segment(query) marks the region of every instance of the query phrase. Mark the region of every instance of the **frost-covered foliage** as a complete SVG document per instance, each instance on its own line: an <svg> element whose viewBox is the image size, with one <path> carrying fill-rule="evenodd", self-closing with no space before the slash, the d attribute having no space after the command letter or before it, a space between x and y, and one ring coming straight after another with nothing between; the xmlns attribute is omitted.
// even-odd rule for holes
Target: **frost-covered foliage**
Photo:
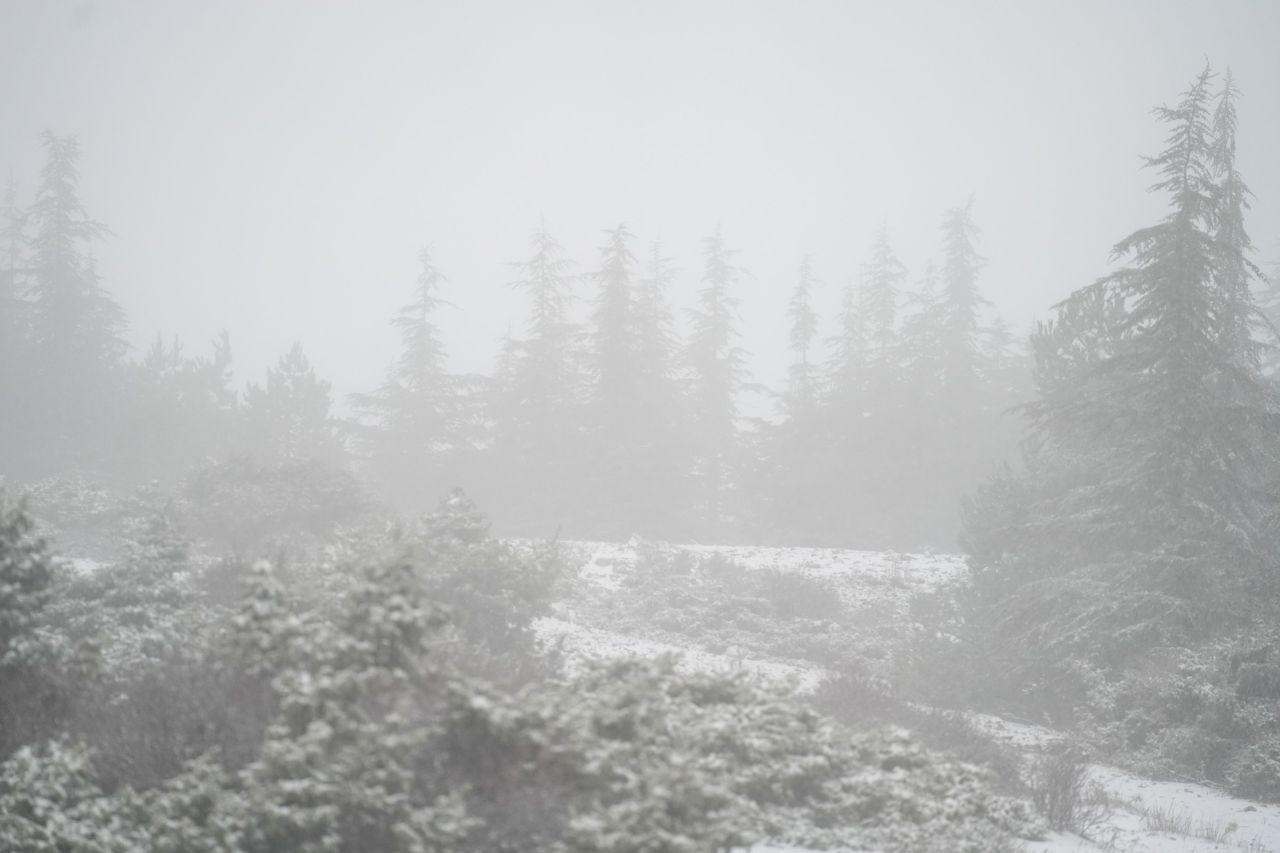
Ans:
<svg viewBox="0 0 1280 853"><path fill-rule="evenodd" d="M24 496L38 531L45 538L57 542L60 548L108 556L117 544L120 525L129 514L128 499L119 492L79 474L70 475L50 477L24 484L20 493Z"/></svg>
<svg viewBox="0 0 1280 853"><path fill-rule="evenodd" d="M593 666L566 689L527 690L515 700L472 699L456 710L454 726L472 744L499 743L509 768L496 774L485 764L486 774L505 779L519 771L531 786L559 785L562 810L568 804L563 850L660 851L722 850L765 838L824 849L845 847L896 850L998 850L1011 834L1035 832L1036 825L1024 803L992 796L976 767L949 763L926 751L902 731L855 736L777 690L763 687L747 675L679 673L673 659L623 661Z"/></svg>
<svg viewBox="0 0 1280 853"><path fill-rule="evenodd" d="M829 583L799 573L748 569L718 554L707 556L641 540L637 545L634 565L609 567L616 585L577 584L571 591L570 607L581 617L608 629L696 647L718 654L753 654L759 657L808 660L836 666L853 658L870 658L877 654L869 649L879 643L872 619L853 627L841 600Z"/></svg>
<svg viewBox="0 0 1280 853"><path fill-rule="evenodd" d="M14 505L0 492L0 665L15 661L24 654L26 644L33 633L40 612L48 601L52 575L51 562L44 541L32 535L32 522L21 506Z"/></svg>
<svg viewBox="0 0 1280 853"><path fill-rule="evenodd" d="M290 460L263 466L246 457L236 457L225 462L207 465L191 473L182 488L183 510L193 533L211 539L224 547L252 553L271 541L287 540L291 537L327 537L340 525L355 522L370 504L361 484L350 472L319 461L307 460Z"/></svg>
<svg viewBox="0 0 1280 853"><path fill-rule="evenodd" d="M1220 90L1207 67L1172 105L1155 111L1168 133L1164 150L1147 160L1168 203L1168 215L1120 241L1114 250L1125 266L1072 295L1033 337L1039 398L1024 409L1031 423L1023 469L1000 473L967 504L965 540L974 573L963 632L970 671L987 702L1106 731L1112 746L1180 773L1221 781L1236 750L1263 732L1241 720L1251 690L1270 691L1261 668L1229 666L1221 646L1275 622L1280 605L1276 556L1277 485L1280 481L1280 397L1261 371L1262 344L1254 337L1260 318L1248 287L1254 272L1243 221L1248 195L1235 168L1234 88L1228 77Z"/></svg>
<svg viewBox="0 0 1280 853"><path fill-rule="evenodd" d="M23 747L0 766L0 849L33 853L129 853L139 849L143 842L127 816L127 799L109 797L99 788L87 753L81 748L54 741L40 745Z"/></svg>
<svg viewBox="0 0 1280 853"><path fill-rule="evenodd" d="M1177 774L1228 786L1238 796L1280 802L1280 792L1275 783L1276 742L1280 739L1280 644L1274 628L1259 626L1240 637L1229 638L1191 650L1174 651L1150 661L1146 671L1119 682L1094 675L1087 701L1081 708L1081 728L1095 749L1155 776Z"/></svg>
<svg viewBox="0 0 1280 853"><path fill-rule="evenodd" d="M547 613L561 566L554 546L538 544L521 552L489 535L489 520L461 490L455 489L434 511L420 518L409 530L404 542L423 569L424 581L432 600L448 609L450 626L461 635L469 660L468 669L492 679L526 679L546 673L546 665L538 667L533 621Z"/></svg>
<svg viewBox="0 0 1280 853"><path fill-rule="evenodd" d="M1236 796L1266 800L1272 802L1280 802L1280 735L1274 732L1257 742L1248 744L1239 750L1228 769L1227 776L1232 791Z"/></svg>
<svg viewBox="0 0 1280 853"><path fill-rule="evenodd" d="M1024 805L994 796L978 769L932 756L902 732L855 735L747 675L684 674L668 659L590 666L570 682L549 678L555 662L539 658L529 622L545 613L558 571L553 551L510 547L488 538L486 520L463 495L455 494L405 532L371 542L361 558L284 572L263 561L247 572L241 601L231 609L213 604L192 581L191 547L172 518L161 512L139 519L119 564L88 573L50 571L55 606L33 609L29 624L64 668L84 662L64 720L8 756L0 771L0 840L20 850L320 853L469 851L537 853L724 850L768 838L816 846L911 850L997 850L1037 828ZM309 587L326 572L345 576L329 597L317 597ZM793 601L780 593L782 606L817 606L808 587Z"/></svg>
<svg viewBox="0 0 1280 853"><path fill-rule="evenodd" d="M53 674L48 671L49 651L38 631L52 593L53 567L45 542L34 535L32 522L21 505L15 504L0 490L0 757L5 756L27 738L44 730L48 723L47 717L57 703L57 692L52 686Z"/></svg>

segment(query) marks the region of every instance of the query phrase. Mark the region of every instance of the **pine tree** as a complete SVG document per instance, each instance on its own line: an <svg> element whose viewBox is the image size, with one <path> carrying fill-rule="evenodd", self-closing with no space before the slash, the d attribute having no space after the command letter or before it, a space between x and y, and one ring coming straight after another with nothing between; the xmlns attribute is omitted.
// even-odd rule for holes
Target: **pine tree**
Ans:
<svg viewBox="0 0 1280 853"><path fill-rule="evenodd" d="M825 514L830 507L831 468L835 460L821 418L821 378L812 358L813 343L817 333L818 317L812 305L813 288L818 284L814 275L811 255L801 261L797 282L788 303L789 341L793 360L789 368L786 390L782 396L782 421L761 429L760 452L746 455L757 457L757 477L743 488L755 494L752 500L758 530L767 531L787 542L812 544L828 519Z"/></svg>
<svg viewBox="0 0 1280 853"><path fill-rule="evenodd" d="M6 186L2 210L3 223L0 227L0 381L6 380L18 357L26 331L25 305L22 298L25 288L24 251L26 244L26 216L17 206L15 184L11 179Z"/></svg>
<svg viewBox="0 0 1280 853"><path fill-rule="evenodd" d="M570 271L574 264L563 256L562 248L542 223L533 234L531 258L514 264L521 277L510 285L528 295L529 317L522 337L507 334L492 385L490 408L494 437L489 457L489 478L495 486L491 502L505 519L540 533L563 520L569 510L581 448L581 366L576 344L577 330L568 318L572 297Z"/></svg>
<svg viewBox="0 0 1280 853"><path fill-rule="evenodd" d="M1034 340L1041 397L1027 409L1033 424L1025 475L1000 477L969 502L965 533L990 610L984 618L1010 643L1023 643L1051 664L1073 657L1120 662L1174 636L1224 628L1254 605L1245 593L1275 582L1267 575L1277 467L1275 435L1280 415L1274 392L1260 375L1258 344L1240 333L1255 309L1239 278L1245 245L1234 205L1248 191L1222 189L1239 178L1220 153L1211 110L1211 73L1206 69L1174 105L1155 112L1170 129L1163 152L1147 161L1160 177L1152 189L1167 194L1171 209L1162 221L1133 233L1114 247L1125 266L1072 296Z"/></svg>
<svg viewBox="0 0 1280 853"><path fill-rule="evenodd" d="M828 407L835 412L850 413L861 407L863 393L866 387L869 358L869 346L866 319L861 310L860 286L850 280L842 291L841 308L838 319L838 332L830 341L831 357L827 365Z"/></svg>
<svg viewBox="0 0 1280 853"><path fill-rule="evenodd" d="M975 242L980 232L972 218L973 198L963 206L954 207L946 213L942 226L944 241L944 260L942 272L941 314L944 367L943 384L954 396L963 396L976 390L980 377L980 343L982 326L981 315L984 308L990 304L980 293L977 278L986 261L976 250Z"/></svg>
<svg viewBox="0 0 1280 853"><path fill-rule="evenodd" d="M224 330L213 340L211 355L187 356L177 338L167 345L159 334L140 361L128 365L126 429L114 452L134 482L155 480L172 483L186 475L192 467L210 460L223 458L235 449L239 396L232 388L232 355L229 334Z"/></svg>
<svg viewBox="0 0 1280 853"><path fill-rule="evenodd" d="M1208 578L1192 578L1209 568L1203 561L1230 554L1236 566L1258 545L1259 506L1251 493L1271 464L1260 456L1274 405L1258 377L1259 352L1245 333L1254 308L1244 277L1246 242L1239 217L1243 188L1229 163L1223 165L1235 190L1225 195L1215 181L1214 140L1209 111L1211 75L1206 69L1176 107L1162 107L1156 114L1173 128L1166 149L1148 163L1161 177L1152 189L1169 193L1172 210L1161 223L1136 232L1117 245L1115 254L1131 258L1131 264L1093 286L1100 289L1114 288L1132 309L1125 321L1126 336L1117 351L1059 399L1045 401L1033 409L1038 425L1052 435L1070 435L1076 441L1107 431L1112 449L1108 514L1115 518L1112 540L1162 550L1182 538L1180 570L1170 580L1187 595ZM1136 506L1127 495L1144 495Z"/></svg>
<svg viewBox="0 0 1280 853"><path fill-rule="evenodd" d="M801 263L798 280L788 304L788 317L790 321L789 345L795 359L789 369L786 405L792 416L812 410L817 394L815 371L811 358L813 342L817 332L817 316L812 306L812 291L816 283L812 270L812 256L806 256Z"/></svg>
<svg viewBox="0 0 1280 853"><path fill-rule="evenodd" d="M470 415L460 382L447 371L446 356L434 315L445 303L437 293L446 279L433 262L429 249L423 249L419 256L421 268L414 291L414 298L391 322L400 331L401 352L383 385L373 392L354 396L355 406L372 420L362 430L370 460L371 472L401 504L411 505L433 498L455 484L449 482L461 460L473 447Z"/></svg>
<svg viewBox="0 0 1280 853"><path fill-rule="evenodd" d="M733 287L742 271L733 264L734 251L726 247L719 228L704 243L704 269L697 307L691 310L692 326L687 348L691 382L692 425L695 454L694 481L698 504L705 520L712 525L722 521L724 493L728 485L730 466L737 438L737 396L745 380L744 353L737 345L736 317L739 300L733 293Z"/></svg>
<svg viewBox="0 0 1280 853"><path fill-rule="evenodd" d="M606 243L601 248L600 268L591 275L599 287L592 316L591 363L592 382L591 401L594 428L612 441L629 435L634 423L632 416L636 408L638 343L636 339L634 267L636 260L629 247L633 236L624 223L606 232Z"/></svg>
<svg viewBox="0 0 1280 853"><path fill-rule="evenodd" d="M916 290L907 296L908 310L903 318L901 340L902 359L907 380L918 398L936 395L942 386L945 367L943 341L944 318L942 296L939 289L939 278L936 266L929 264L916 285Z"/></svg>
<svg viewBox="0 0 1280 853"><path fill-rule="evenodd" d="M26 246L25 215L17 206L15 184L11 179L6 186L0 225L0 410L12 414L0 420L0 462L6 470L16 470L16 456L24 445L23 431L15 416L27 409L23 400L25 386L22 367L27 341L27 305L22 296L26 289L24 251Z"/></svg>
<svg viewBox="0 0 1280 853"><path fill-rule="evenodd" d="M1243 352L1248 351L1262 359L1262 350L1251 343L1261 319L1253 299L1251 283L1261 273L1249 259L1254 247L1245 228L1245 220L1251 194L1235 166L1237 119L1235 103L1238 94L1229 69L1225 75L1212 118L1212 142L1208 160L1214 183L1214 204L1216 213L1212 228L1217 256L1217 286L1224 298L1223 332L1231 337L1229 347Z"/></svg>
<svg viewBox="0 0 1280 853"><path fill-rule="evenodd" d="M126 348L122 338L125 318L121 309L100 286L88 247L109 233L105 226L89 218L80 200L78 162L81 150L75 137L58 137L47 131L43 137L47 158L37 196L27 214L32 233L30 268L31 321L38 362L45 376L54 382L78 382L77 390L87 390L118 366Z"/></svg>
<svg viewBox="0 0 1280 853"><path fill-rule="evenodd" d="M250 384L246 390L244 412L246 447L260 463L270 465L287 462L318 461L341 467L345 460L345 451L337 422L331 414L330 383L317 377L299 343L295 342L288 352L280 358L276 366L268 370L265 385Z"/></svg>
<svg viewBox="0 0 1280 853"><path fill-rule="evenodd" d="M92 244L109 233L105 226L89 218L80 200L77 162L81 151L75 137L58 137L47 131L42 138L47 157L36 198L26 213L31 232L28 285L31 344L31 409L38 443L36 469L50 471L71 464L100 465L114 443L120 397L117 372L125 352L123 311L101 286L90 251Z"/></svg>
<svg viewBox="0 0 1280 853"><path fill-rule="evenodd" d="M1258 332L1258 339L1262 346L1263 368L1265 375L1273 381L1280 380L1280 258L1271 265L1269 275L1259 276L1260 287L1257 299L1261 314Z"/></svg>
<svg viewBox="0 0 1280 853"><path fill-rule="evenodd" d="M678 343L672 313L667 301L667 292L675 278L675 269L670 258L665 256L661 242L656 240L651 246L647 269L636 290L633 315L640 388L641 411L653 412L655 407L673 415L678 407L678 391L674 378L674 354Z"/></svg>
<svg viewBox="0 0 1280 853"><path fill-rule="evenodd" d="M576 405L578 378L575 374L574 327L568 320L568 310L572 297L569 273L573 263L563 257L563 249L542 224L533 236L534 254L529 260L516 264L523 277L511 285L528 293L531 309L525 337L520 343L513 373L519 398L534 431L546 431L552 423L563 423L567 412Z"/></svg>
<svg viewBox="0 0 1280 853"><path fill-rule="evenodd" d="M640 399L641 381L636 317L637 299L634 256L629 246L634 236L623 223L605 232L606 242L600 249L600 267L590 275L598 287L591 318L588 363L590 385L587 397L587 430L589 462L583 482L587 523L598 535L627 535L631 530L619 528L634 526L641 502L641 449L645 441Z"/></svg>
<svg viewBox="0 0 1280 853"><path fill-rule="evenodd" d="M674 319L667 300L667 293L675 277L675 269L659 241L654 241L650 248L647 267L636 286L633 317L636 352L636 455L633 530L649 536L673 537L689 535L685 477L690 463L687 442L688 414L676 374L676 357L679 340L674 327Z"/></svg>
<svg viewBox="0 0 1280 853"><path fill-rule="evenodd" d="M858 295L859 313L865 325L868 368L872 386L881 394L894 383L898 343L897 326L897 306L902 282L906 275L906 268L895 255L889 242L887 228L882 225L876 236L871 260L863 265Z"/></svg>

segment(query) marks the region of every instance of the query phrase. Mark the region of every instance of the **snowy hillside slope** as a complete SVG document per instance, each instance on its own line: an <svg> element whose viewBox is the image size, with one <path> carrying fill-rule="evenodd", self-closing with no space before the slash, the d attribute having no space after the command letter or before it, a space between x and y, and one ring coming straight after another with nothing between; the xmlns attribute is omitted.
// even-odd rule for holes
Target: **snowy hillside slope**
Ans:
<svg viewBox="0 0 1280 853"><path fill-rule="evenodd" d="M696 596L704 588L710 596L745 587L759 573L807 578L837 600L852 625L843 626L856 644L870 642L890 631L920 629L911 623L911 602L921 595L940 591L962 579L966 568L960 556L828 549L654 544L634 539L628 543L564 542L564 551L575 568L554 617L541 620L536 627L544 639L561 644L568 668L590 659L677 654L685 668L696 670L741 670L809 693L831 674L830 661L768 652L772 648L793 649L794 627L775 630L772 639L746 635L734 625L743 613L726 613L722 624L700 618L715 605ZM1027 844L1028 853L1119 851L1126 853L1208 853L1212 851L1280 852L1280 807L1243 801L1214 788L1193 783L1152 781L1111 767L1092 766L1090 777L1104 788L1112 806L1108 819L1089 833L1090 839L1060 832ZM971 723L997 740L1015 747L1029 761L1064 736L1048 729L981 714L968 714ZM655 560L666 563L667 576L679 580L671 597L692 617L683 624L652 604L663 577L647 585L644 575ZM834 632L829 619L801 617L791 620L814 636L827 639ZM711 557L722 576L719 586L698 580L690 566ZM748 595L730 603L750 608L756 600Z"/></svg>
<svg viewBox="0 0 1280 853"><path fill-rule="evenodd" d="M921 595L941 589L961 579L966 567L958 556L827 549L725 546L679 546L635 540L627 543L571 542L562 545L574 571L553 616L535 626L546 640L559 640L571 666L584 659L680 651L689 667L720 669L746 668L778 680L791 680L800 691L812 691L827 673L852 659L887 669L892 648L903 645L904 635L924 628L911 620L910 603Z"/></svg>

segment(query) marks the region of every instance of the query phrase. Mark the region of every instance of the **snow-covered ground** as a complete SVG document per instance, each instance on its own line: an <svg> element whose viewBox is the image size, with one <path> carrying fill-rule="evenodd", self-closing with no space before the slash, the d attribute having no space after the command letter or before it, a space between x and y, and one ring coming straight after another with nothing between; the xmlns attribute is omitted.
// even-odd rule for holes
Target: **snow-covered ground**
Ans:
<svg viewBox="0 0 1280 853"><path fill-rule="evenodd" d="M772 682L786 683L799 692L812 692L826 675L816 666L805 667L796 664L709 652L622 634L554 618L541 618L534 624L535 631L547 642L561 641L567 665L571 670L587 660L614 659L632 657L654 657L666 654L677 655L682 669L703 672L725 672L750 671Z"/></svg>
<svg viewBox="0 0 1280 853"><path fill-rule="evenodd" d="M1193 783L1152 781L1114 768L1094 766L1091 774L1105 789L1114 803L1113 813L1105 825L1091 833L1092 842L1076 836L1058 834L1044 841L1028 843L1028 853L1062 853L1088 851L1116 851L1120 853L1210 853L1214 851L1245 851L1249 853L1275 853L1280 850L1280 806L1258 804L1232 797L1219 790Z"/></svg>
<svg viewBox="0 0 1280 853"><path fill-rule="evenodd" d="M1246 851L1250 853L1280 853L1280 806L1260 804L1232 797L1220 790L1198 783L1154 781L1113 767L1095 765L1090 768L1091 779L1103 787L1112 806L1111 815L1105 823L1089 833L1090 839L1058 833L1043 841L1028 842L1028 853L1090 853L1097 850L1118 853L1210 853L1214 851ZM1042 751L1064 737L1061 733L1027 723L1010 721L989 715L971 714L970 719L991 736L1031 753Z"/></svg>
<svg viewBox="0 0 1280 853"><path fill-rule="evenodd" d="M1110 818L1090 832L1091 839L1057 832L1044 840L1027 842L1027 853L1159 853L1209 853L1213 851L1244 851L1248 853L1280 853L1280 806L1251 803L1207 786L1186 782L1155 782L1111 767L1093 766L1090 774L1105 790L1112 804ZM746 570L795 572L824 580L849 609L881 608L882 612L904 614L912 597L957 581L965 570L962 558L953 555L905 554L834 549L664 545L656 547L685 550L702 556L719 555ZM570 668L590 659L678 654L684 667L702 671L747 670L769 680L790 683L798 690L813 690L827 674L820 666L791 661L771 660L721 653L621 633L577 620L571 608L537 623L536 629L546 640L560 643ZM621 591L644 543L633 540L627 543L582 542L566 543L566 549L578 562L577 580L603 591ZM1040 752L1062 737L1060 733L1028 723L973 713L969 718L981 729L1029 754ZM758 846L752 853L807 853L793 848Z"/></svg>
<svg viewBox="0 0 1280 853"><path fill-rule="evenodd" d="M845 549L702 545L668 545L664 543L645 543L634 539L624 543L602 542L566 542L566 549L581 557L579 578L609 589L619 589L622 576L636 565L638 549L646 546L686 551L701 556L719 556L748 571L772 570L803 575L827 582L840 596L844 606L854 609L868 605L904 604L915 595L940 588L959 579L966 570L963 558L957 555L869 551Z"/></svg>

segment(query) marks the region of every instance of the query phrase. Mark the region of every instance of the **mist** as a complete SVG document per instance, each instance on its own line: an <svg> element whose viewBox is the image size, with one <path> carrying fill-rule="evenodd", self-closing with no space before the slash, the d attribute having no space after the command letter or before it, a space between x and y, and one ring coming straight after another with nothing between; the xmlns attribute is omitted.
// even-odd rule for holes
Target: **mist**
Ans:
<svg viewBox="0 0 1280 853"><path fill-rule="evenodd" d="M0 10L0 564L0 851L992 851L1280 849L1280 159L1280 6L1270 2L542 3L9 1Z"/></svg>
<svg viewBox="0 0 1280 853"><path fill-rule="evenodd" d="M505 286L533 228L543 219L580 263L593 257L599 231L625 221L644 242L661 237L682 270L672 301L688 305L696 285L699 241L718 223L744 254L743 315L754 372L772 384L785 375L785 333L774 320L801 257L813 252L829 315L884 222L905 262L917 272L935 255L938 217L973 193L984 232L985 292L1020 332L1078 286L1107 271L1109 244L1155 209L1137 165L1158 140L1145 112L1206 56L1234 70L1251 105L1241 151L1257 200L1252 219L1264 250L1277 232L1275 151L1280 137L1274 103L1276 11L1271 3L1148 3L936 4L650 4L630 10L610 4L384 4L370 11L342 3L7 3L0 162L28 196L41 161L39 132L75 133L84 145L85 205L117 235L96 248L104 281L130 312L129 341L140 353L158 332L199 346L225 327L235 334L238 379L256 378L298 339L341 397L376 385L395 350L385 319L402 301L423 243L434 246L458 311L441 319L452 363L461 372L488 372L500 334L521 322L524 306Z"/></svg>

